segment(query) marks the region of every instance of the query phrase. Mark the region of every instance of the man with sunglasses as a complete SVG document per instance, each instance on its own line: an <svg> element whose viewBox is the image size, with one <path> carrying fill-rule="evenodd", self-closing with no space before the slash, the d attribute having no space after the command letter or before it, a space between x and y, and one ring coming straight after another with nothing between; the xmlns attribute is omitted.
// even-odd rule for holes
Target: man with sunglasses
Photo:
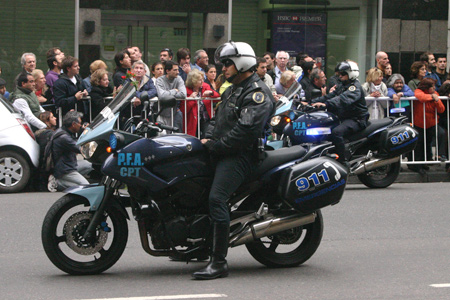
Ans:
<svg viewBox="0 0 450 300"><path fill-rule="evenodd" d="M358 80L359 72L358 66L354 61L347 60L338 64L337 69L339 73L339 79L342 84L338 85L334 91L324 96L312 100L314 107L326 107L327 110L336 114L339 118L341 123L336 128L332 129L331 136L332 141L335 146L336 154L339 156L338 161L347 165L347 159L344 138L353 135L367 127L367 122L369 115L365 99L365 95L361 85Z"/></svg>
<svg viewBox="0 0 450 300"><path fill-rule="evenodd" d="M215 174L209 197L209 205L213 235L211 260L205 268L193 273L194 279L212 279L228 276L228 270L226 258L228 248L230 219L227 201L230 197L251 173L256 168L258 161L258 139L263 136L264 127L274 112L275 106L273 97L269 89L254 71L257 62L255 54L251 46L246 43L230 41L217 48L214 61L223 63L223 73L225 77L232 85L222 94L221 101L217 104L215 117L211 120L211 124L206 133L206 139L200 140L209 151L215 167Z"/></svg>

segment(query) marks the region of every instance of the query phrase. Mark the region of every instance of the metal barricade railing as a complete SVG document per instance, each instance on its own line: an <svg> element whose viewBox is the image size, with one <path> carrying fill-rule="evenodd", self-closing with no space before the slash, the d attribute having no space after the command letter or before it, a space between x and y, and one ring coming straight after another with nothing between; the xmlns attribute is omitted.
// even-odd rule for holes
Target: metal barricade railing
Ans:
<svg viewBox="0 0 450 300"><path fill-rule="evenodd" d="M450 151L450 140L449 136L450 130L450 113L448 109L444 113L446 120L446 128L442 128L438 123L438 114L436 109L435 112L435 123L434 136L433 136L435 143L434 160L427 160L429 148L427 146L427 130L421 128L415 127L419 132L419 134L423 134L424 160L415 160L415 153L413 150L412 160L407 161L403 160L402 163L413 164L421 164L425 163L430 164L450 163L448 158ZM186 109L188 101L197 101L197 125L196 136L200 139L201 131L201 125L200 120L201 106L198 102L205 100L211 100L209 104L211 113L210 119L214 116L214 106L221 98L213 98L208 97L204 98L195 98L177 99L184 102L184 111L182 114L182 120L183 128L179 128L179 131L187 134L188 122L192 116L189 115ZM399 101L409 101L411 109L411 122L414 126L414 105L423 105L423 111L425 112L425 103L418 103L418 100L414 97L402 97ZM386 105L386 118L391 115L389 107L390 108L393 101L390 97L367 97L364 99L371 101L384 101ZM171 124L166 125L175 126L175 114L177 114L180 109L180 105L179 105L171 111ZM59 125L62 126L62 112L61 108L57 108ZM443 137L446 141L445 149L443 150L441 144L441 151L446 153L439 153L439 146ZM91 100L85 100L89 102L89 108L90 122L93 118ZM440 99L448 104L449 98L440 95ZM443 154L447 157L445 161L439 160L439 154ZM159 108L159 103L157 97L151 99L151 102L158 103L158 110ZM423 123L426 124L426 115L424 112L423 117ZM133 112L133 105L130 105L131 116ZM78 110L78 106L76 103L75 110ZM118 123L118 127L122 124Z"/></svg>
<svg viewBox="0 0 450 300"><path fill-rule="evenodd" d="M182 101L186 103L188 101L197 101L197 114L198 118L197 131L197 137L200 137L200 111L201 107L199 104L200 101L207 100L211 100L209 105L210 105L211 116L208 117L212 118L214 115L214 104L221 99L217 98L204 97L202 98L198 97L198 98L177 99L177 101ZM180 132L187 133L187 124L189 117L187 113L186 109L185 110L182 116L184 127L180 128ZM171 109L171 123L166 125L175 126L175 117L174 112L177 113L179 109L179 105L175 108ZM62 124L63 115L61 107L57 107L56 110L58 118L59 125L61 128ZM92 104L89 98L84 100L84 101L88 102L89 110L89 122L92 122L95 116L92 116ZM151 99L150 98L150 102L158 105L157 109L160 110L158 99L159 98L155 97ZM134 110L134 105L132 105L133 101L131 101L130 110L130 114L132 117ZM75 105L75 111L78 111L79 106L77 102ZM118 120L118 127L123 124L120 124L120 120ZM149 111L146 111L146 115L148 115ZM186 105L184 107L186 108Z"/></svg>
<svg viewBox="0 0 450 300"><path fill-rule="evenodd" d="M433 164L450 163L448 156L450 149L450 141L449 137L450 129L450 116L448 106L444 104L446 107L446 111L439 117L446 117L446 128L443 128L439 123L439 118L437 109L434 110L435 116L434 115L435 123L430 128L434 127L434 135L430 138L433 139L435 144L434 157L432 160L426 159L433 153L429 153L430 148L427 142L431 139L426 135L428 135L426 128L421 128L414 125L414 105L423 105L423 124L426 125L426 115L425 111L426 107L426 103L420 103L416 97L402 97L399 101L409 101L411 112L411 123L419 132L419 134L423 135L423 150L424 148L423 160L416 160L416 151L414 150L411 156L408 157L408 161L403 160L402 164ZM387 102L386 109L388 118L390 115L390 107L393 101L390 97L367 97L364 99L371 101L383 101ZM448 104L449 97L444 96L440 96L441 101ZM446 141L445 150L441 143ZM440 159L441 155L445 155L446 159Z"/></svg>

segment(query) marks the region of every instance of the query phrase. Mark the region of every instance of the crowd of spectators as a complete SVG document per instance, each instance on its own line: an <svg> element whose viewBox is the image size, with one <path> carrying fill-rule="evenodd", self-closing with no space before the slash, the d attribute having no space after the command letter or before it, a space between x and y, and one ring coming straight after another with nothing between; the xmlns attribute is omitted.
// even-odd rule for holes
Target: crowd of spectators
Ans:
<svg viewBox="0 0 450 300"><path fill-rule="evenodd" d="M130 108L125 110L122 120L141 113L143 105L140 100L140 95L146 91L150 98L172 96L180 100L177 107L165 109L159 116L158 121L176 127L190 135L202 137L220 96L231 84L225 80L221 72L221 66L210 64L207 52L202 49L195 51L192 57L189 48L180 48L175 54L170 48L164 48L160 51L159 60L149 67L142 59L142 51L137 46L128 46L114 55L115 70L108 70L106 62L97 59L90 64L90 75L81 79L78 59L64 54L59 48L52 48L47 53L47 71L36 69L36 56L32 53L24 53L21 58L22 67L14 82L7 85L11 88L11 93L6 90L7 82L0 77L0 97L10 100L16 109L22 112L26 119L36 132L43 146L56 128L56 108L60 108L63 117L73 110L82 113L63 124L63 130L70 135L77 131L72 129L96 116L115 96L126 82L132 80L136 81L137 92ZM426 52L420 56L420 60L412 63L409 74L394 73L387 54L381 51L376 54L376 65L367 72L363 86L366 96L371 119L383 118L389 114L398 115L396 111L390 112L390 108L405 109L401 114L406 116L420 132L424 147L418 149L415 160L431 160L431 144L437 144L437 157L442 160L447 160L447 118L439 117L448 107L437 96L450 96L450 81L448 77L446 57L441 56L436 59L432 53ZM305 53L299 53L295 58L296 65L289 65L290 55L285 50L275 53L265 52L258 59L254 70L271 91L277 100L297 81L302 85L298 95L310 103L313 98L332 92L340 82L338 71L327 81L325 73L311 56ZM414 96L419 100L414 102L405 98ZM389 97L390 101L385 100L377 101L381 97ZM81 117L80 124L72 120ZM72 152L76 153L75 146L71 145ZM64 179L59 185L66 186ZM407 83L404 78L411 78ZM72 156L68 161L75 160Z"/></svg>

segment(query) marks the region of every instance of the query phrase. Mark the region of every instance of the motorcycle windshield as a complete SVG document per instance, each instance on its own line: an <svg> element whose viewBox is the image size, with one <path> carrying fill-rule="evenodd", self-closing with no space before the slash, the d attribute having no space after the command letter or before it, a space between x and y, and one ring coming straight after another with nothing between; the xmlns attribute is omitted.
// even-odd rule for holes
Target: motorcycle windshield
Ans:
<svg viewBox="0 0 450 300"><path fill-rule="evenodd" d="M115 114L126 108L135 95L136 91L135 85L128 80L123 87L113 100L97 115L89 126L89 128L95 129L97 127L101 124L106 120L110 120L115 117Z"/></svg>
<svg viewBox="0 0 450 300"><path fill-rule="evenodd" d="M296 81L293 82L293 83L285 93L284 96L288 99L292 99L301 89L301 85Z"/></svg>

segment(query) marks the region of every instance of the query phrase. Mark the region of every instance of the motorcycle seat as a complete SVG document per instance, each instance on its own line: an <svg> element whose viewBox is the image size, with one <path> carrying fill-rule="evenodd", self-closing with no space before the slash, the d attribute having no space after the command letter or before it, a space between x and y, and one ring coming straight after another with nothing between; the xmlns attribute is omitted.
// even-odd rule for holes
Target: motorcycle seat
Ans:
<svg viewBox="0 0 450 300"><path fill-rule="evenodd" d="M299 159L304 156L308 152L305 148L299 145L295 145L297 146L288 147L270 151L265 151L265 157L254 172L251 177L256 178L268 171L274 168L283 164L294 160Z"/></svg>
<svg viewBox="0 0 450 300"><path fill-rule="evenodd" d="M387 126L391 124L392 124L393 120L389 118L385 118L381 119L376 119L368 121L368 126L363 130L353 135L348 138L349 141L355 141L363 138L366 137L375 131L379 129Z"/></svg>

